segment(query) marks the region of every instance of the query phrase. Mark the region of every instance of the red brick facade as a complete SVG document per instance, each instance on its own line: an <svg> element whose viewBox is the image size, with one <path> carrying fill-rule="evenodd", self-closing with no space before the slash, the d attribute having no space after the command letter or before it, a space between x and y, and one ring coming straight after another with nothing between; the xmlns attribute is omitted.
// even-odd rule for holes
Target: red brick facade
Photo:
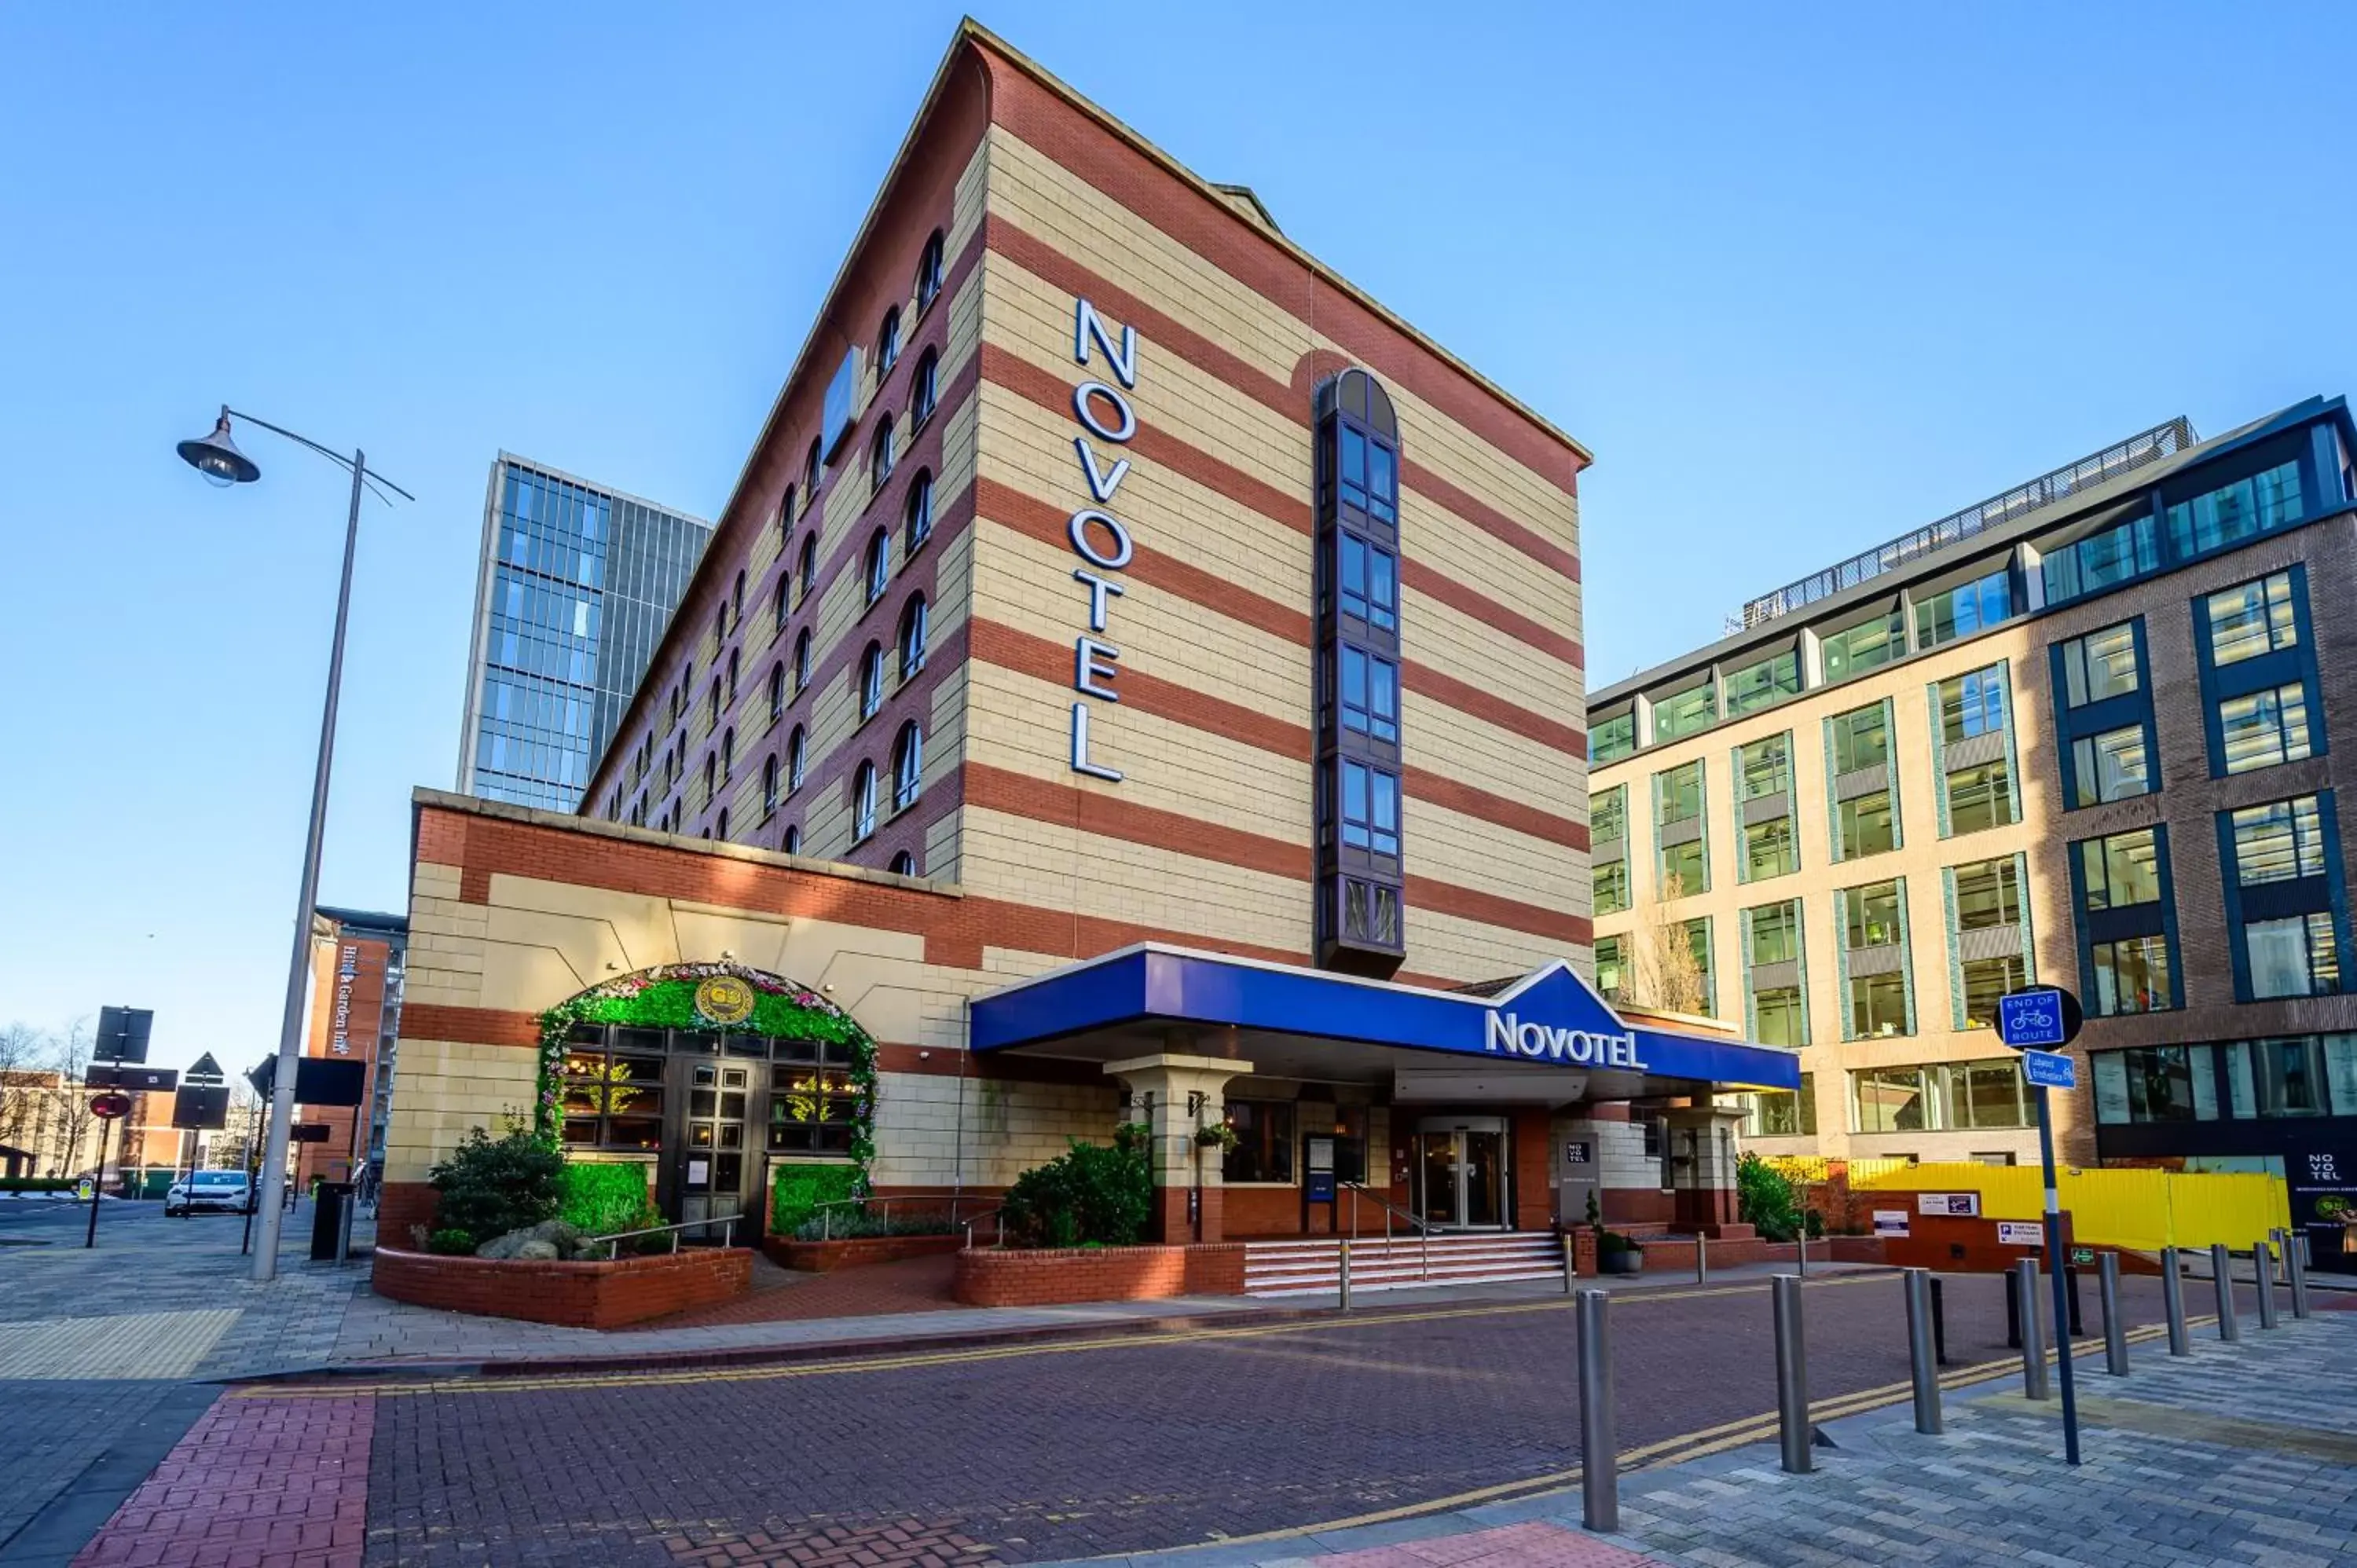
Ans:
<svg viewBox="0 0 2357 1568"><path fill-rule="evenodd" d="M1185 1294L1243 1294L1245 1249L1240 1242L1193 1246L1162 1246L1062 1250L1014 1250L977 1249L960 1252L952 1291L959 1302L978 1306L1020 1306L1096 1301L1153 1299Z"/></svg>
<svg viewBox="0 0 2357 1568"><path fill-rule="evenodd" d="M670 1254L594 1262L507 1261L426 1255L380 1245L374 1254L370 1286L379 1296L439 1309L589 1328L608 1329L734 1299L750 1288L751 1252L741 1249L695 1249Z"/></svg>

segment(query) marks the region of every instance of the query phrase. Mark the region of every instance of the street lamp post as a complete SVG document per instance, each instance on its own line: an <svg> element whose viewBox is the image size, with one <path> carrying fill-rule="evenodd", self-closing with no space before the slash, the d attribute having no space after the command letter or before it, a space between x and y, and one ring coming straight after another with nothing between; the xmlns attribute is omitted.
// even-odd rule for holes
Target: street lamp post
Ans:
<svg viewBox="0 0 2357 1568"><path fill-rule="evenodd" d="M352 480L329 663L270 1114L260 1203L263 1223L253 1255L252 1278L265 1282L274 1277L285 1183L285 1160L289 1145L311 942L310 935L328 802L350 593L363 488L375 483L414 502L415 497L366 467L364 454L357 448L349 458L300 435L223 405L213 431L207 436L178 443L177 453L213 485L222 488L257 480L260 468L235 446L230 427L233 416L293 440L347 469Z"/></svg>

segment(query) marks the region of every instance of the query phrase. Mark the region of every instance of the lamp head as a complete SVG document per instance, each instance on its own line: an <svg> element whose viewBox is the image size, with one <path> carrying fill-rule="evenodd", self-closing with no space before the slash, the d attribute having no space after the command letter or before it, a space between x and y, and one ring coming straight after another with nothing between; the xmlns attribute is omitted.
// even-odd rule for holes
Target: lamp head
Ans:
<svg viewBox="0 0 2357 1568"><path fill-rule="evenodd" d="M197 469L208 482L220 489L258 479L259 467L237 447L231 436L229 414L224 409L209 436L179 442L176 449L182 459Z"/></svg>

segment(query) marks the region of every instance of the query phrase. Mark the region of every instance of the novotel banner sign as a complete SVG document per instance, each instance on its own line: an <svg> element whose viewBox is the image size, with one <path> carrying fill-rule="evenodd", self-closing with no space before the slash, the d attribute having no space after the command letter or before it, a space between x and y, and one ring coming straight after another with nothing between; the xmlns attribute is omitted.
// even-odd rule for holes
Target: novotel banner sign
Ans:
<svg viewBox="0 0 2357 1568"><path fill-rule="evenodd" d="M1492 1009L1488 1015L1484 1047L1487 1052L1562 1063L1644 1070L1648 1065L1641 1058L1635 1032L1614 1033L1524 1021L1513 1011Z"/></svg>

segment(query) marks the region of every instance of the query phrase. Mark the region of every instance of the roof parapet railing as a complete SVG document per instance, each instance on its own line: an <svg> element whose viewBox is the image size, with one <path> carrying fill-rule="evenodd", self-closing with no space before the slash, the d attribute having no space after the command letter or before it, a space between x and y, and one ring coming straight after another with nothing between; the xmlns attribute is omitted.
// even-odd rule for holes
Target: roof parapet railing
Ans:
<svg viewBox="0 0 2357 1568"><path fill-rule="evenodd" d="M2190 448L2199 439L2188 419L2181 415L2087 456L1745 604L1738 617L1727 618L1728 634L1749 630L1891 572L1970 537L2076 495L2085 489Z"/></svg>

